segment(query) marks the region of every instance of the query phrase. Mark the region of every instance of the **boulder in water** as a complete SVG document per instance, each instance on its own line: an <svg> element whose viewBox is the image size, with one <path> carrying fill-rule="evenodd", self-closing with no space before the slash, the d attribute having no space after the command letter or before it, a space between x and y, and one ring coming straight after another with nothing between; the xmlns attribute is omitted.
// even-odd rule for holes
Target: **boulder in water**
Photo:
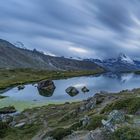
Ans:
<svg viewBox="0 0 140 140"><path fill-rule="evenodd" d="M22 90L26 87L24 85L20 85L16 88L18 88L18 90Z"/></svg>
<svg viewBox="0 0 140 140"><path fill-rule="evenodd" d="M37 86L38 90L40 94L40 95L48 97L51 97L52 96L55 89L56 88L54 82L51 80L45 80L40 82L39 82Z"/></svg>
<svg viewBox="0 0 140 140"><path fill-rule="evenodd" d="M68 87L66 90L66 91L71 97L76 96L79 92L76 88L71 86L72 87Z"/></svg>
<svg viewBox="0 0 140 140"><path fill-rule="evenodd" d="M81 92L85 92L83 93L89 92L89 89L85 86L81 89L83 91Z"/></svg>

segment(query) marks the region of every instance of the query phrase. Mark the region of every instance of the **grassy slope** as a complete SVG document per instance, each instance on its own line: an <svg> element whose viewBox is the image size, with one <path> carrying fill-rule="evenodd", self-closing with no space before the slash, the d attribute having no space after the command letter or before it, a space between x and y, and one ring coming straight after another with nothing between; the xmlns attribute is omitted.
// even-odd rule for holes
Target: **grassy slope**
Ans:
<svg viewBox="0 0 140 140"><path fill-rule="evenodd" d="M123 104L127 104L127 100L130 99L135 99L135 98L140 96L140 89L136 89L133 94L127 93L128 92L123 93L113 94L108 94L106 95L106 99L108 99L108 97L116 97L107 101L109 105L106 105L103 103L97 105L95 109L84 111L86 112L80 112L76 113L76 109L80 107L85 102L77 102L69 104L63 104L55 105L51 104L47 106L44 106L31 109L28 109L21 113L16 119L16 121L27 119L25 115L23 114L28 114L32 119L32 115L34 118L34 122L30 125L26 125L22 128L20 129L16 128L7 130L5 132L5 138L2 139L5 140L14 140L19 139L23 140L26 139L30 139L34 136L39 132L41 131L43 132L47 132L47 134L53 136L58 140L59 140L63 137L71 133L71 130L94 130L97 128L102 126L101 121L101 120L106 118L106 114L111 111L118 108L121 109L127 110L129 107L134 106L138 109L140 106L140 98L137 98L138 102L136 104L134 100L131 101L131 105L129 104L128 103L127 107ZM91 123L86 127L83 128L79 122L79 119L83 118L87 114L90 118ZM105 108L112 104L115 103L115 106L114 106L109 110ZM44 125L44 120L48 121L47 122L47 126ZM133 115L133 113L128 112L129 115ZM121 102L123 99L123 103L120 104L120 100ZM102 114L102 110L104 110L104 114ZM119 132L116 132L117 136ZM17 135L14 134L16 133Z"/></svg>
<svg viewBox="0 0 140 140"><path fill-rule="evenodd" d="M97 74L103 72L103 70L102 69L98 69L93 71L47 71L39 70L23 69L6 70L2 70L1 68L0 73L0 89L4 89L11 86L15 86L15 85L28 83L35 82L45 79L61 79L71 77L87 75L92 75Z"/></svg>

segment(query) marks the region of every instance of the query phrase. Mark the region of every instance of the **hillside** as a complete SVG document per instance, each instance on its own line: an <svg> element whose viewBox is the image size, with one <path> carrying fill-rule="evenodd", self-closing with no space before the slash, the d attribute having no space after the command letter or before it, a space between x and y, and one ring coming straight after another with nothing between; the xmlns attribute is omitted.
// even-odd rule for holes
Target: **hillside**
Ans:
<svg viewBox="0 0 140 140"><path fill-rule="evenodd" d="M102 68L93 62L87 62L83 61L75 60L59 57L55 57L47 55L45 55L42 53L35 50L31 50L20 48L17 47L7 41L0 39L0 68L5 68L9 69L14 68L31 68L38 69L57 70L97 70L102 70Z"/></svg>

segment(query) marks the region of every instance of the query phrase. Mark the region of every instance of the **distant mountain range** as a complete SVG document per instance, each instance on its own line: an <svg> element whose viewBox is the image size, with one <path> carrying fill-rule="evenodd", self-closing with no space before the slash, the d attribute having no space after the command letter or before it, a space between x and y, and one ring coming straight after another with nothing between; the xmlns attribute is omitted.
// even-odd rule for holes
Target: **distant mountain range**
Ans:
<svg viewBox="0 0 140 140"><path fill-rule="evenodd" d="M96 59L84 59L84 61L93 62L105 68L106 70L116 72L132 71L140 70L140 61L134 60L122 53L121 52L117 58L112 58L104 60Z"/></svg>
<svg viewBox="0 0 140 140"><path fill-rule="evenodd" d="M103 68L97 64L93 63L95 62L87 61L83 61L65 58L63 57L55 57L47 55L44 54L34 49L35 50L29 50L25 48L16 47L17 45L24 46L20 43L16 44L16 46L12 44L5 40L0 39L0 68L4 68L8 69L15 68L31 68L38 69L57 70L99 70L103 71Z"/></svg>

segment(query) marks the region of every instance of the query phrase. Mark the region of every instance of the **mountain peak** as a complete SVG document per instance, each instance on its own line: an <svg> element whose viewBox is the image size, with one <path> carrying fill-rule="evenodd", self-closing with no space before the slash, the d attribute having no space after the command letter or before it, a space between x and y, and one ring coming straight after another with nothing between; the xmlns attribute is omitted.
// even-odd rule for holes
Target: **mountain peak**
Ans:
<svg viewBox="0 0 140 140"><path fill-rule="evenodd" d="M128 56L123 53L120 53L118 59L120 61L124 63L127 63L134 64L134 61Z"/></svg>
<svg viewBox="0 0 140 140"><path fill-rule="evenodd" d="M119 56L119 58L127 58L127 57L124 53L120 53Z"/></svg>

